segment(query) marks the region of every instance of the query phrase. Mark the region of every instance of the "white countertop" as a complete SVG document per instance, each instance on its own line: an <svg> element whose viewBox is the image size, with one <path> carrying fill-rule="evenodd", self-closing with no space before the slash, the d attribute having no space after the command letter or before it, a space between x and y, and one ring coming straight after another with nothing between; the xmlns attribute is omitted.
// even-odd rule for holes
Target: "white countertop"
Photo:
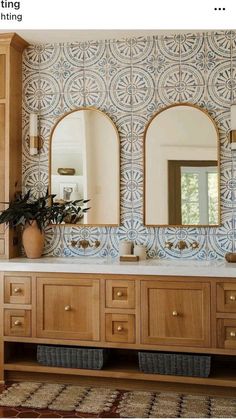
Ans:
<svg viewBox="0 0 236 419"><path fill-rule="evenodd" d="M18 272L16 271L41 272L84 273L111 274L151 275L190 276L223 277L236 278L236 263L229 263L224 260L214 261L180 260L166 260L150 259L145 261L133 262L120 262L116 259L84 257L63 258L55 257L43 257L39 259L16 258L8 260L0 260L0 271L7 271Z"/></svg>

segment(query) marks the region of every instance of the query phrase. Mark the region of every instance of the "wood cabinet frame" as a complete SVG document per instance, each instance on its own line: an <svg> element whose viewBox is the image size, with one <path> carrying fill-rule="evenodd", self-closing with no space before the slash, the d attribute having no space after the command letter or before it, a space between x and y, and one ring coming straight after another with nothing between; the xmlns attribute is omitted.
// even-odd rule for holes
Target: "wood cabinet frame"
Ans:
<svg viewBox="0 0 236 419"><path fill-rule="evenodd" d="M36 361L15 359L12 345L31 344L29 345L48 344L102 347L123 350L129 349L142 350L195 353L203 354L236 355L236 345L224 341L224 327L236 328L236 313L228 313L217 311L216 299L220 296L217 285L222 283L236 285L236 280L221 278L212 278L142 275L77 274L20 272L20 277L26 278L26 283L31 283L32 287L30 304L9 303L4 301L4 284L9 282L3 278L19 278L19 273L15 272L1 273L0 288L0 312L1 318L0 327L3 336L3 326L4 312L12 311L26 316L30 323L30 336L24 336L4 335L1 341L0 362L0 382L6 379L27 379L27 373L37 379L45 380L62 373L61 381L67 375L76 379L80 376L85 378L92 377L102 377L108 380L115 377L120 379L142 383L155 382L168 382L200 384L226 387L224 388L236 387L236 376L234 382L230 377L202 379L194 377L161 376L153 374L145 374L128 367L110 368L99 371L49 367L38 365ZM192 340L191 345L183 339L172 342L166 337L162 342L152 341L144 342L143 337L147 335L147 317L148 307L146 293L148 288L154 289L160 287L166 290L182 290L199 291L203 293L205 324L204 335L206 339L201 342ZM91 287L95 290L93 296L96 309L93 315L94 334L86 337L79 334L64 334L51 331L49 335L40 332L43 326L42 321L43 294L42 289L45 284L65 285L73 287L84 284ZM135 289L135 308L106 307L106 281L119 287L127 286ZM124 327L120 334L116 332L114 328L120 325ZM108 295L110 291L108 286Z"/></svg>

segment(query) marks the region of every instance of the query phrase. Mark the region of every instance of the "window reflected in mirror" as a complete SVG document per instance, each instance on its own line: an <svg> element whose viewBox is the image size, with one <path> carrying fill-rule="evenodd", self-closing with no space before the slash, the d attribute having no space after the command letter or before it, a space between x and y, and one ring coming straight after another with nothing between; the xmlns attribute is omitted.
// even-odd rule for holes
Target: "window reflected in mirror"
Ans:
<svg viewBox="0 0 236 419"><path fill-rule="evenodd" d="M119 149L119 141L117 129L109 117L101 111L91 108L83 108L66 114L56 125L53 130L51 137L50 170L50 192L56 195L55 201L63 202L89 199L89 211L81 215L80 219L76 219L76 223L86 225L119 225ZM70 223L69 218L67 223Z"/></svg>
<svg viewBox="0 0 236 419"><path fill-rule="evenodd" d="M204 225L219 225L219 164L218 157L219 137L216 125L208 113L194 105L187 104L169 106L155 115L147 126L145 136L145 194L144 221L145 225L177 225L181 226Z"/></svg>

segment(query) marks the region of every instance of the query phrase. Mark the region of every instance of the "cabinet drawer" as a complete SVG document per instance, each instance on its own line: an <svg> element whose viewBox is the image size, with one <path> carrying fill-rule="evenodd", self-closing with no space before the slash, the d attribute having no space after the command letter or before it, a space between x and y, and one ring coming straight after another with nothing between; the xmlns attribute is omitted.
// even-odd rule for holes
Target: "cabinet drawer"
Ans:
<svg viewBox="0 0 236 419"><path fill-rule="evenodd" d="M6 309L4 312L4 332L5 336L19 336L26 337L31 336L31 311L29 310L21 310L15 309L17 310Z"/></svg>
<svg viewBox="0 0 236 419"><path fill-rule="evenodd" d="M135 315L116 314L112 313L113 314L106 314L106 342L113 342L134 343L135 341Z"/></svg>
<svg viewBox="0 0 236 419"><path fill-rule="evenodd" d="M135 308L135 282L132 280L106 280L106 308Z"/></svg>
<svg viewBox="0 0 236 419"><path fill-rule="evenodd" d="M217 284L217 311L220 312L236 313L236 284L234 281L233 283L229 282L223 282Z"/></svg>
<svg viewBox="0 0 236 419"><path fill-rule="evenodd" d="M31 304L31 279L30 277L18 276L11 276L5 275L4 278L4 303L13 304Z"/></svg>
<svg viewBox="0 0 236 419"><path fill-rule="evenodd" d="M236 319L218 319L217 322L217 346L221 348L228 349L236 349Z"/></svg>

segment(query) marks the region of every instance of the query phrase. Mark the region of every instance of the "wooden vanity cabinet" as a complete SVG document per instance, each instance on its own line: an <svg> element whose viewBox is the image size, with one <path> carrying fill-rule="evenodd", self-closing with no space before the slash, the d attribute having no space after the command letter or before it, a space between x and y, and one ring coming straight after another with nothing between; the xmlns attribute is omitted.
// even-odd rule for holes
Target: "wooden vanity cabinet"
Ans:
<svg viewBox="0 0 236 419"><path fill-rule="evenodd" d="M0 295L1 299L1 311L3 320L0 324L2 334L0 357L0 380L26 379L28 374L38 380L50 379L50 373L62 380L61 375L74 376L77 381L79 377L89 378L102 377L108 381L112 379L117 386L117 379L138 382L142 389L142 383L171 382L207 385L229 388L236 388L236 375L232 379L232 368L223 367L220 373L207 378L172 376L142 373L138 368L137 355L130 355L139 350L208 354L219 356L236 356L236 280L226 279L173 276L88 274L7 272L2 274ZM112 353L109 365L100 371L91 370L49 367L38 364L36 357L37 344L110 348ZM119 354L123 350L123 358L119 362Z"/></svg>
<svg viewBox="0 0 236 419"><path fill-rule="evenodd" d="M0 210L4 209L2 202L9 202L14 196L15 192L21 190L22 154L22 53L24 49L28 44L20 37L12 32L7 34L0 34ZM16 233L11 229L6 229L4 225L0 225L0 258L8 258L17 256L18 252L17 239Z"/></svg>

